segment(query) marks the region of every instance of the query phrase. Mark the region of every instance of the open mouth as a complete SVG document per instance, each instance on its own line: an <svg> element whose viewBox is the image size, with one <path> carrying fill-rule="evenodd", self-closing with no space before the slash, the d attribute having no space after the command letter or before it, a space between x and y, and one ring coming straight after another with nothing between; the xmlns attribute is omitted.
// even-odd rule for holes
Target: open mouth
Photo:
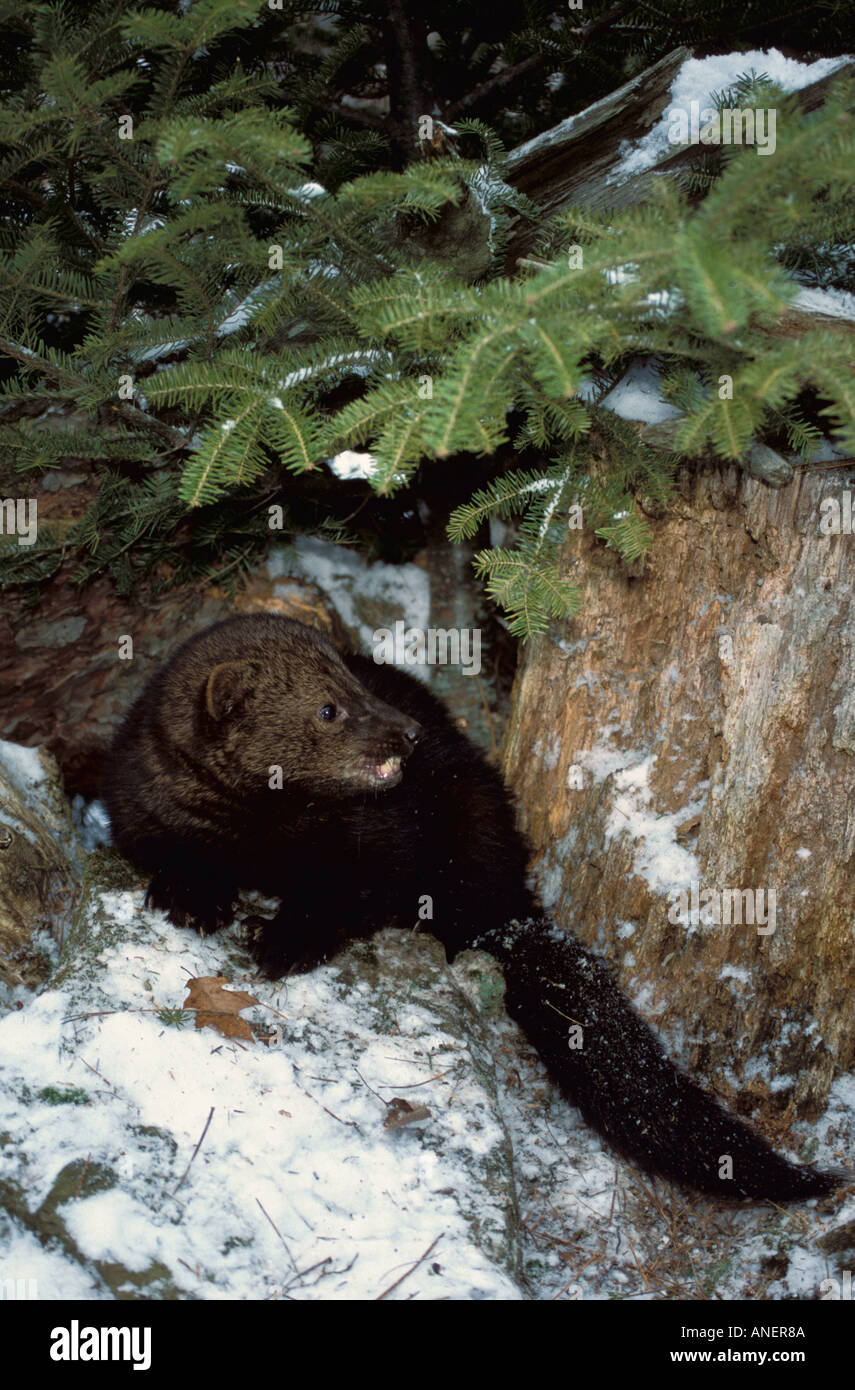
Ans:
<svg viewBox="0 0 855 1390"><path fill-rule="evenodd" d="M402 772L402 761L400 756L392 756L379 763L366 760L360 764L360 774L367 784L373 786L390 786L395 785L401 780Z"/></svg>

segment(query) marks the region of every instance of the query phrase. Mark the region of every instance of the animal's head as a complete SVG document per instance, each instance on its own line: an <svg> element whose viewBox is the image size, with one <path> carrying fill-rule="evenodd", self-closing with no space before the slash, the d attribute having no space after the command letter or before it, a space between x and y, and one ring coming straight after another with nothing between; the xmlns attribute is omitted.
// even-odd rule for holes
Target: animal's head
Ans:
<svg viewBox="0 0 855 1390"><path fill-rule="evenodd" d="M403 767L422 733L418 723L378 698L348 669L335 647L316 631L298 623L263 615L234 621L228 638L225 632L204 677L201 714L207 737L213 740L241 788L296 785L323 797L339 797L366 790L383 791L401 782Z"/></svg>

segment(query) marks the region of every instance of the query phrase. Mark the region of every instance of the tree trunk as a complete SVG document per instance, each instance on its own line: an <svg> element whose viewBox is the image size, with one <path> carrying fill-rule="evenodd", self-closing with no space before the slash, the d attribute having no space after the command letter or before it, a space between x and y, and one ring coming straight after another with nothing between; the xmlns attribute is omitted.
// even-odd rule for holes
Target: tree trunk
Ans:
<svg viewBox="0 0 855 1390"><path fill-rule="evenodd" d="M855 610L851 577L853 539L843 472L805 472L777 492L725 466L683 480L680 503L664 518L651 520L655 543L647 573L631 573L588 534L570 532L563 562L582 590L582 614L526 648L516 683L504 751L506 774L519 796L521 822L532 843L537 880L556 919L614 962L622 984L676 1052L747 1111L758 1103L813 1117L824 1103L835 1069L851 1066L855 1052L855 914L853 760L855 752ZM822 498L842 504L842 534L822 534ZM744 924L751 908L767 921Z"/></svg>

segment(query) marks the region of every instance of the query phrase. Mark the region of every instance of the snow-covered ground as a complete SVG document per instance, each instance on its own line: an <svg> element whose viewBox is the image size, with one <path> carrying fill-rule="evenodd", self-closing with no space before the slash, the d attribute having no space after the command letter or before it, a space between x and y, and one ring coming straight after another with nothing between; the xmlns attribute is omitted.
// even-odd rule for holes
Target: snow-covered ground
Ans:
<svg viewBox="0 0 855 1390"><path fill-rule="evenodd" d="M161 914L143 909L141 892L108 890L94 897L85 930L86 947L50 988L0 1018L2 1178L17 1195L8 1224L0 1218L0 1279L38 1279L38 1298L101 1297L138 1288L155 1297L375 1299L411 1267L401 1297L484 1299L518 1298L514 1259L513 1180L506 1132L490 1093L490 1065L464 1028L456 1034L449 1022L454 1009L467 1012L429 944L404 939L407 967L395 942L357 947L356 956L284 983L261 982L244 954L238 928L206 941L171 927ZM190 978L224 976L260 1002L243 1013L260 1035L238 1040L194 1025L194 1014L181 1012ZM399 1095L431 1111L423 1123L386 1130L387 1103ZM48 1211L57 1223L57 1239L38 1260L27 1226L43 1234Z"/></svg>
<svg viewBox="0 0 855 1390"><path fill-rule="evenodd" d="M309 975L275 983L258 979L239 923L204 941L146 907L131 870L107 850L90 856L69 827L74 859L86 870L84 899L58 966L44 986L0 992L0 1285L35 1298L404 1299L820 1298L823 1280L838 1277L854 1256L855 1197L845 1195L786 1209L717 1203L642 1176L613 1153L555 1093L540 1062L501 1008L501 983L487 956L468 952L450 968L434 940L397 930L351 948ZM635 836L637 872L660 884L685 871L671 818L656 816L649 794L649 758L604 747L579 760L597 781L615 773L623 816L613 832ZM820 1166L846 1168L855 1138L855 1077L842 1076L820 1121L795 1127L794 1138ZM226 979L226 993L246 992L243 1037L198 1027L185 1003L190 979ZM35 752L5 747L0 752L6 776L37 802L47 804L51 771ZM388 1126L393 1100L427 1111L411 1124ZM78 822L103 839L95 811Z"/></svg>

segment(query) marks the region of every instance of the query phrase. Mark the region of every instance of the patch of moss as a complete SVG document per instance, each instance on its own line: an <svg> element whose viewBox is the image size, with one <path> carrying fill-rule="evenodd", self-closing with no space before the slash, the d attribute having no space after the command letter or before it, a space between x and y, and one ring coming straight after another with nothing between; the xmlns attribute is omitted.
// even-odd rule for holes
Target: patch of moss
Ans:
<svg viewBox="0 0 855 1390"><path fill-rule="evenodd" d="M117 851L110 847L101 846L89 855L87 861L87 878L97 882L100 891L123 891L137 889L141 882L139 872Z"/></svg>
<svg viewBox="0 0 855 1390"><path fill-rule="evenodd" d="M16 1184L0 1181L0 1212L30 1231L49 1248L56 1242L70 1259L88 1272L99 1275L117 1299L146 1299L171 1300L185 1297L174 1284L169 1269L157 1261L142 1272L130 1271L120 1264L86 1259L72 1238L57 1211L66 1201L85 1198L115 1185L117 1180L112 1170L105 1165L76 1159L61 1171L46 1199L35 1212L29 1208L25 1193Z"/></svg>
<svg viewBox="0 0 855 1390"><path fill-rule="evenodd" d="M156 1126L145 1125L133 1128L133 1133L141 1139L152 1139L165 1146L171 1151L172 1157L177 1151L177 1144L172 1134ZM153 1146L141 1143L142 1147L148 1149Z"/></svg>
<svg viewBox="0 0 855 1390"><path fill-rule="evenodd" d="M51 1189L38 1210L37 1215L44 1229L47 1222L54 1218L59 1207L71 1200L82 1200L103 1191L107 1191L116 1186L118 1180L114 1170L103 1163L77 1159L65 1165L56 1178Z"/></svg>
<svg viewBox="0 0 855 1390"><path fill-rule="evenodd" d="M91 1104L91 1099L86 1091L78 1087L66 1087L48 1086L41 1089L37 1094L39 1099L50 1105L82 1105Z"/></svg>
<svg viewBox="0 0 855 1390"><path fill-rule="evenodd" d="M717 1286L731 1271L734 1261L734 1256L727 1256L714 1264L708 1271L703 1281L702 1290L704 1299L711 1299L716 1291Z"/></svg>
<svg viewBox="0 0 855 1390"><path fill-rule="evenodd" d="M483 1014L489 1017L497 1016L503 1008L505 991L504 980L496 975L486 973L481 975L478 982L480 1007Z"/></svg>
<svg viewBox="0 0 855 1390"><path fill-rule="evenodd" d="M855 1250L855 1221L851 1221L820 1237L817 1242L822 1249L829 1253L847 1252Z"/></svg>
<svg viewBox="0 0 855 1390"><path fill-rule="evenodd" d="M81 961L98 956L107 948L127 939L128 929L112 921L100 904L98 895L104 892L133 891L140 886L139 876L127 861L111 849L100 848L87 856L82 891L68 932L65 939L59 964L50 982L52 988L61 987L80 966Z"/></svg>

